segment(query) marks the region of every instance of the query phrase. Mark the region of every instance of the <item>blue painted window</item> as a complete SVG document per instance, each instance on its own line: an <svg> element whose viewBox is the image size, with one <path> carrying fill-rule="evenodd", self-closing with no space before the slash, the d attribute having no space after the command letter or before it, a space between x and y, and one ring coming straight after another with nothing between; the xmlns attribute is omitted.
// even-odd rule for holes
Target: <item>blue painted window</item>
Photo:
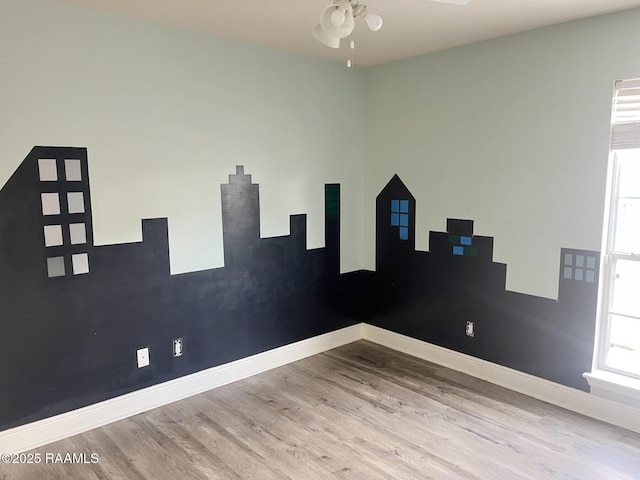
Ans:
<svg viewBox="0 0 640 480"><path fill-rule="evenodd" d="M458 246L453 246L453 254L456 255L463 256L464 254L464 247Z"/></svg>
<svg viewBox="0 0 640 480"><path fill-rule="evenodd" d="M399 238L402 240L409 240L409 200L391 200L391 226L395 226L399 227Z"/></svg>
<svg viewBox="0 0 640 480"><path fill-rule="evenodd" d="M460 239L460 244L469 246L472 245L472 238L467 236L461 236Z"/></svg>

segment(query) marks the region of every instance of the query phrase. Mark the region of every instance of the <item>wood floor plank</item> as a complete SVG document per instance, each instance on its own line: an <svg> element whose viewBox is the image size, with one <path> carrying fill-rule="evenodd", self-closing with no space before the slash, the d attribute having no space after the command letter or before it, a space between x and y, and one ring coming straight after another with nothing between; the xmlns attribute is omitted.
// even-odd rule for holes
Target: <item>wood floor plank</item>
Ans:
<svg viewBox="0 0 640 480"><path fill-rule="evenodd" d="M274 448L271 454L286 459L293 465L297 465L296 469L303 468L310 478L327 478L328 473L333 473L350 466L342 464L338 466L333 463L334 457L341 457L341 451L331 457L323 458L323 445L314 443L314 432L305 424L292 422L287 418L275 414L268 404L266 405L253 395L248 395L238 391L236 385L230 385L219 391L215 391L215 398L223 403L250 426L255 431L271 439L271 444ZM374 479L383 478L374 475Z"/></svg>
<svg viewBox="0 0 640 480"><path fill-rule="evenodd" d="M448 465L443 468L430 456L402 438L393 437L376 425L361 422L352 415L326 404L320 396L314 394L285 369L271 371L268 376L260 376L261 380L256 384L257 390L262 396L266 397L273 408L280 408L282 414L303 425L312 425L315 430L327 437L331 445L348 445L360 459L375 458L379 468L395 478L427 478L469 479L467 474L457 476L455 469ZM278 396L283 396L294 405L283 407L278 405ZM286 379L286 388L281 388L281 378ZM387 471L391 465L393 472Z"/></svg>
<svg viewBox="0 0 640 480"><path fill-rule="evenodd" d="M492 442L487 442L476 435L458 427L456 421L458 417L438 402L430 401L423 405L413 402L407 404L409 392L403 392L401 397L392 384L386 385L390 390L382 393L377 379L373 379L373 383L369 383L361 378L361 372L351 372L344 377L338 365L327 365L327 359L318 357L312 369L309 363L304 361L296 363L296 367L311 375L317 375L326 379L324 383L331 386L331 397L344 398L345 403L352 405L350 412L364 421L381 426L390 435L403 436L415 445L441 458L449 458L451 462L465 470L469 474L476 474L480 479L498 473L500 478L518 480L528 478L520 466L516 468L508 462L509 456L505 457L503 452L499 451Z"/></svg>
<svg viewBox="0 0 640 480"><path fill-rule="evenodd" d="M547 417L551 419L549 425L554 426L561 422L567 422L572 428L568 430L551 430L547 432L541 428L531 434L545 434L537 439L543 444L549 433L565 435L570 431L572 435L581 431L583 416L573 413L461 373L431 364L388 349L375 349L367 348L367 342L358 342L354 347L355 352L337 349L324 354L340 359L366 371L373 372L382 378L391 379L400 385L466 411L475 414L484 421L499 423L513 429L527 429L531 424L545 425ZM631 433L600 422L591 421L583 433L592 434L597 430L600 437L614 440L621 437L615 431ZM550 448L559 446L551 441L547 443ZM381 354L385 361L381 361ZM604 428L598 431L599 426Z"/></svg>
<svg viewBox="0 0 640 480"><path fill-rule="evenodd" d="M249 448L235 435L214 421L207 414L202 413L184 419L179 422L187 432L201 442L210 451L241 478L260 478L266 480L294 480L283 472L276 462L267 461L255 451Z"/></svg>
<svg viewBox="0 0 640 480"><path fill-rule="evenodd" d="M373 374L378 377L394 382L400 386L420 395L424 396L452 409L456 410L473 424L479 423L482 427L488 425L499 430L507 430L507 435L514 430L520 432L529 430L526 441L534 440L539 444L551 449L565 450L563 446L551 441L547 441L544 430L537 428L531 430L530 426L539 422L543 416L532 414L528 411L505 402L501 402L463 387L456 387L444 381L429 377L429 372L425 375L421 370L407 369L406 365L390 366L386 363L378 361L371 368L372 362L367 359L365 366L352 356L346 357L335 351L327 353L330 358L334 358ZM501 388L486 384L490 388Z"/></svg>
<svg viewBox="0 0 640 480"><path fill-rule="evenodd" d="M283 395L283 391L275 392L261 386L256 389L246 384L242 384L230 389L233 396L239 402L238 407L248 411L265 412L263 417L257 417L255 421L273 419L274 424L278 426L278 434L287 437L289 432L297 431L295 446L303 455L307 456L317 469L326 476L327 471L334 475L338 472L347 472L351 475L359 475L365 478L386 480L389 476L383 465L379 462L377 457L365 457L358 444L351 441L349 437L337 439L325 429L326 419L308 412L296 399ZM400 476L401 471L396 471L396 478L415 478L415 471L413 477ZM341 445L341 449L335 449L334 445ZM354 458L359 458L359 462L354 463Z"/></svg>
<svg viewBox="0 0 640 480"><path fill-rule="evenodd" d="M369 480L640 480L640 435L578 415L466 375L362 340L246 379L37 449L33 453L98 453L99 463L16 465L0 465L0 479L139 480L191 479L236 480L317 480L336 479Z"/></svg>
<svg viewBox="0 0 640 480"><path fill-rule="evenodd" d="M94 470L98 472L97 476L102 479L117 480L145 480L144 476L129 459L125 453L121 450L113 439L107 435L104 429L95 429L71 438L71 440L77 448L83 448L90 452L98 455L99 462L94 466Z"/></svg>

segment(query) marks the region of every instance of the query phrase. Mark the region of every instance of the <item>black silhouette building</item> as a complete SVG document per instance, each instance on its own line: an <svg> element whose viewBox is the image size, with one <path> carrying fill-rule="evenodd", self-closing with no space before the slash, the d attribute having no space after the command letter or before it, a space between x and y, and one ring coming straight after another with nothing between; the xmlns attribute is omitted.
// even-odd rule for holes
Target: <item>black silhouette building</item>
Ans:
<svg viewBox="0 0 640 480"><path fill-rule="evenodd" d="M376 272L400 272L407 268L415 248L415 199L398 176L395 174L376 199L377 222L376 227ZM382 254L392 249L396 253L392 256Z"/></svg>
<svg viewBox="0 0 640 480"><path fill-rule="evenodd" d="M413 198L399 178L395 175L378 197L376 217L376 270L375 291L370 298L375 304L371 323L384 328L583 390L589 389L581 374L590 369L594 342L599 252L562 249L558 301L506 291L506 265L493 262L493 238L473 235L473 220L447 219L447 232L429 232L430 252L418 252L414 250L415 228ZM392 201L400 198L409 198L408 241L398 238ZM468 335L467 322L473 322L473 336Z"/></svg>
<svg viewBox="0 0 640 480"><path fill-rule="evenodd" d="M447 219L447 232L429 232L429 239L430 251L435 254L444 255L450 255L464 257L476 257L486 262L492 262L493 252L493 238L489 237L475 236L473 233L474 222L471 220Z"/></svg>
<svg viewBox="0 0 640 480"><path fill-rule="evenodd" d="M377 303L376 308L385 310L393 307L398 302L402 303L402 299L412 295L411 291L414 265L415 247L415 199L398 176L395 174L376 198L376 267Z"/></svg>
<svg viewBox="0 0 640 480"><path fill-rule="evenodd" d="M247 356L353 324L359 320L343 310L355 310L352 299L359 298L361 282L354 276L339 276L340 185L325 185L326 248L306 250L306 215L291 215L290 235L260 239L259 189L240 165L221 188L225 267L175 275L170 275L167 219L142 219L143 241L116 245L94 246L88 169L86 148L35 147L0 191L0 325L4 339L10 339L0 351L0 365L15 367L0 369L0 429L26 423ZM136 349L149 346L151 366L137 369ZM184 356L173 358L172 339L183 338Z"/></svg>
<svg viewBox="0 0 640 480"><path fill-rule="evenodd" d="M81 149L54 149L41 147L39 158L22 163L0 192L0 235L3 245L0 267L4 280L13 283L27 282L35 279L74 276L90 273L90 260L93 241L91 208L86 151Z"/></svg>
<svg viewBox="0 0 640 480"><path fill-rule="evenodd" d="M577 388L588 388L580 374L590 368L593 344L598 272L598 252L561 249L558 301L505 291L506 265L492 262L493 238L474 235L472 220L448 219L446 232L430 232L430 252L415 252L415 199L396 175L376 198L376 271L340 273L340 184L325 184L325 248L306 250L306 215L290 216L290 235L260 239L259 188L240 165L221 188L225 267L175 275L170 274L167 218L142 220L143 241L116 245L94 246L87 152L83 148L35 147L0 191L0 327L4 341L0 354L0 430L38 420L362 321ZM136 349L148 346L152 364L139 370L136 364ZM184 355L173 358L172 346L174 338L183 338ZM467 336L467 322L474 323L474 337Z"/></svg>
<svg viewBox="0 0 640 480"><path fill-rule="evenodd" d="M244 166L236 166L236 174L229 175L229 184L221 185L223 213L233 211L236 215L223 215L224 252L225 268L244 268L252 263L254 250L260 239L260 225L259 188L257 184L251 183L251 175L244 174Z"/></svg>

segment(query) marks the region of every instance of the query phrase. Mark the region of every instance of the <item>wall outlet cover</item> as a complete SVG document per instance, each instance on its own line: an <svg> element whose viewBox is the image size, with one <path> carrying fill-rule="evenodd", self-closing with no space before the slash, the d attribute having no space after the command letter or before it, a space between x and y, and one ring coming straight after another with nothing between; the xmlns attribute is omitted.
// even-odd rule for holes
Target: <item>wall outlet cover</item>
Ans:
<svg viewBox="0 0 640 480"><path fill-rule="evenodd" d="M146 347L137 350L137 358L138 368L142 368L148 366L150 363L149 353L149 349L150 348Z"/></svg>
<svg viewBox="0 0 640 480"><path fill-rule="evenodd" d="M468 321L467 320L466 327L466 335L470 337L474 337L475 333L474 326L474 322Z"/></svg>
<svg viewBox="0 0 640 480"><path fill-rule="evenodd" d="M178 357L182 356L183 352L183 342L182 338L178 338L173 340L173 355L174 357Z"/></svg>

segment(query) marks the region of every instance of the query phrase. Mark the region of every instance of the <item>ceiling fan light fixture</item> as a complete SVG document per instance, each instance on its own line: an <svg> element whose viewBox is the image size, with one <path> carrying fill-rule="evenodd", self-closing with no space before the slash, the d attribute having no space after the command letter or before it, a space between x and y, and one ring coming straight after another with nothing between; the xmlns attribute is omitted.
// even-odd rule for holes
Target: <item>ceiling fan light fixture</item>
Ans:
<svg viewBox="0 0 640 480"><path fill-rule="evenodd" d="M360 17L366 22L370 30L376 32L381 29L383 22L381 16L369 13L365 4L361 3L357 0L331 0L330 4L322 10L320 17L320 22L312 31L313 36L320 42L328 47L336 49L340 47L340 38L349 37L349 47L347 65L350 68L352 64L351 53L355 45L350 37L355 27L355 18Z"/></svg>
<svg viewBox="0 0 640 480"><path fill-rule="evenodd" d="M344 23L346 19L346 10L341 7L337 7L330 15L330 21L333 26L338 27L342 26Z"/></svg>
<svg viewBox="0 0 640 480"><path fill-rule="evenodd" d="M340 38L328 34L319 23L312 31L313 36L321 43L331 48L337 49L340 45Z"/></svg>
<svg viewBox="0 0 640 480"><path fill-rule="evenodd" d="M351 34L355 26L355 19L353 13L353 9L350 2L346 0L334 0L331 4L322 11L320 18L320 24L327 34L339 38L344 38Z"/></svg>
<svg viewBox="0 0 640 480"><path fill-rule="evenodd" d="M371 14L365 11L363 18L367 24L370 30L376 32L380 30L383 24L383 21L381 16L375 14Z"/></svg>
<svg viewBox="0 0 640 480"><path fill-rule="evenodd" d="M355 18L360 17L365 21L371 31L376 32L382 28L383 24L383 20L380 15L372 14L368 12L366 4L362 3L358 0L331 0L329 5L322 10L320 17L320 23L312 29L313 36L320 42L328 47L336 49L340 47L340 40L341 38L350 37L355 27ZM432 0L430 1L455 5L467 5L472 0ZM352 64L351 53L354 47L353 41L349 38L349 45L347 65L350 68Z"/></svg>

